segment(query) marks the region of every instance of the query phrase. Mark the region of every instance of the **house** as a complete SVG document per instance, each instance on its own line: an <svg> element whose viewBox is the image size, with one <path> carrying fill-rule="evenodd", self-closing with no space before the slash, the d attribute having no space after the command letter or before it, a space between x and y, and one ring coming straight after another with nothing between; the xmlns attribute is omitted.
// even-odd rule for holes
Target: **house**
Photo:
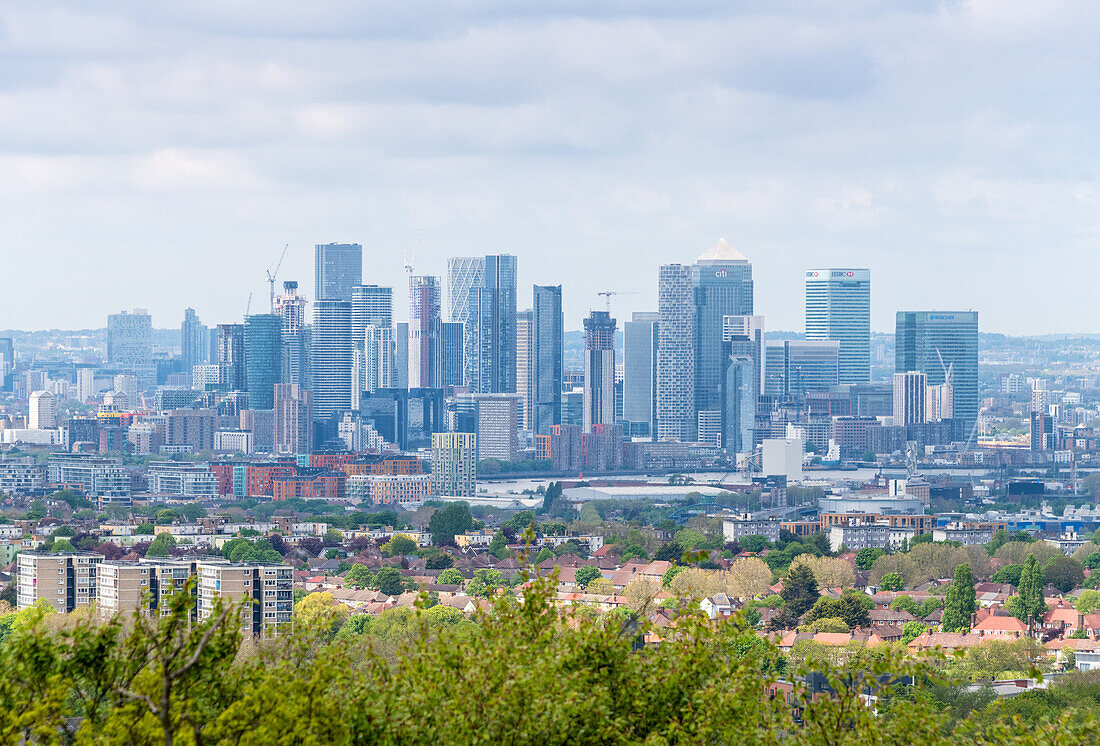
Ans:
<svg viewBox="0 0 1100 746"><path fill-rule="evenodd" d="M973 626L971 631L983 638L1017 639L1026 635L1028 631L1027 625L1016 617L997 614L991 614Z"/></svg>
<svg viewBox="0 0 1100 746"><path fill-rule="evenodd" d="M723 618L727 618L739 608L739 605L725 593L719 593L712 596L705 598L700 601L700 607L707 615L710 619Z"/></svg>
<svg viewBox="0 0 1100 746"><path fill-rule="evenodd" d="M948 652L973 647L983 642L983 638L976 633L950 633L942 632L932 633L926 631L910 642L908 648L910 654L916 654L930 649L941 648Z"/></svg>
<svg viewBox="0 0 1100 746"><path fill-rule="evenodd" d="M906 622L916 621L916 617L907 611L901 610L877 609L868 612L869 617L872 629L878 629L884 627L903 627Z"/></svg>

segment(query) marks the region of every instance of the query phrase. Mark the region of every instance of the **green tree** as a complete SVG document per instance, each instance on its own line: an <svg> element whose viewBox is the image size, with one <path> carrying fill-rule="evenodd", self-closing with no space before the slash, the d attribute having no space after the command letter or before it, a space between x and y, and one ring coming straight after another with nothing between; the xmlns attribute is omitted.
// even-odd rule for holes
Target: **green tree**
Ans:
<svg viewBox="0 0 1100 746"><path fill-rule="evenodd" d="M890 605L890 609L897 611L904 611L917 616L920 609L911 596L902 595L897 597Z"/></svg>
<svg viewBox="0 0 1100 746"><path fill-rule="evenodd" d="M503 574L498 570L486 568L482 568L475 571L473 576L466 589L467 595L482 597L490 597L496 594L497 589L503 586L504 582Z"/></svg>
<svg viewBox="0 0 1100 746"><path fill-rule="evenodd" d="M896 572L888 572L882 576L879 586L882 590L895 592L903 590L904 586L904 582L901 575Z"/></svg>
<svg viewBox="0 0 1100 746"><path fill-rule="evenodd" d="M345 582L351 586L360 589L371 587L374 583L374 577L372 572L367 566L360 564L353 564L347 571L344 576Z"/></svg>
<svg viewBox="0 0 1100 746"><path fill-rule="evenodd" d="M406 583L404 578L398 570L392 566L383 566L374 576L372 586L376 589L385 594L391 596L402 594L406 589Z"/></svg>
<svg viewBox="0 0 1100 746"><path fill-rule="evenodd" d="M963 563L956 568L954 580L947 592L945 599L941 626L945 632L967 632L970 628L971 622L976 606L976 598L972 574L969 564Z"/></svg>
<svg viewBox="0 0 1100 746"><path fill-rule="evenodd" d="M562 495L562 486L560 482L550 482L545 491L542 508L542 513L551 513L556 507Z"/></svg>
<svg viewBox="0 0 1100 746"><path fill-rule="evenodd" d="M1024 564L1011 564L1003 567L996 572L992 577L992 582L1008 584L1019 588L1024 567Z"/></svg>
<svg viewBox="0 0 1100 746"><path fill-rule="evenodd" d="M417 543L411 538L404 534L396 534L382 545L381 549L384 555L388 557L414 554L418 548Z"/></svg>
<svg viewBox="0 0 1100 746"><path fill-rule="evenodd" d="M770 546L770 542L764 536L756 535L749 535L738 540L738 543L744 551L755 553L762 552Z"/></svg>
<svg viewBox="0 0 1100 746"><path fill-rule="evenodd" d="M1029 554L1024 563L1018 588L1020 601L1016 608L1016 616L1026 623L1030 619L1040 620L1046 611L1046 606L1043 591L1043 578L1038 562L1034 554Z"/></svg>
<svg viewBox="0 0 1100 746"><path fill-rule="evenodd" d="M903 630L902 643L907 644L925 632L927 628L920 621L908 621L903 626Z"/></svg>
<svg viewBox="0 0 1100 746"><path fill-rule="evenodd" d="M666 588L670 587L673 580L676 576L687 569L687 568L681 565L673 565L666 570L662 577L662 585Z"/></svg>
<svg viewBox="0 0 1100 746"><path fill-rule="evenodd" d="M72 543L68 539L62 538L53 543L49 550L51 553L72 552L76 551L76 549Z"/></svg>
<svg viewBox="0 0 1100 746"><path fill-rule="evenodd" d="M1100 568L1100 551L1096 551L1088 555L1083 562L1083 566L1088 569L1095 569Z"/></svg>
<svg viewBox="0 0 1100 746"><path fill-rule="evenodd" d="M534 562L537 566L548 559L551 559L555 556L553 550L548 546L544 546L534 558Z"/></svg>
<svg viewBox="0 0 1100 746"><path fill-rule="evenodd" d="M1059 555L1049 559L1043 566L1042 576L1045 584L1054 587L1063 593L1067 593L1072 590L1081 586L1084 581L1084 573L1081 563L1069 557L1063 555Z"/></svg>
<svg viewBox="0 0 1100 746"><path fill-rule="evenodd" d="M149 522L144 522L135 527L134 532L135 535L155 535L155 527L153 523Z"/></svg>
<svg viewBox="0 0 1100 746"><path fill-rule="evenodd" d="M792 568L787 578L783 582L783 587L780 594L786 604L787 609L794 617L799 617L810 609L817 601L820 596L818 586L813 573L807 565L799 564Z"/></svg>
<svg viewBox="0 0 1100 746"><path fill-rule="evenodd" d="M857 552L855 560L857 567L865 571L870 570L875 561L886 553L883 549L876 547L865 547Z"/></svg>
<svg viewBox="0 0 1100 746"><path fill-rule="evenodd" d="M1075 604L1076 610L1084 614L1091 614L1100 609L1100 592L1089 589L1081 592Z"/></svg>
<svg viewBox="0 0 1100 746"><path fill-rule="evenodd" d="M848 630L869 626L870 622L867 607L851 594L843 594L841 598L836 600L825 597L819 598L807 614L804 621L811 622L821 619L832 618L842 618Z"/></svg>
<svg viewBox="0 0 1100 746"><path fill-rule="evenodd" d="M445 585L461 585L464 580L462 573L457 569L452 567L441 572L437 578L437 583Z"/></svg>
<svg viewBox="0 0 1100 746"><path fill-rule="evenodd" d="M679 562L683 556L684 550L682 545L678 542L674 540L662 544L653 554L654 561L662 561Z"/></svg>
<svg viewBox="0 0 1100 746"><path fill-rule="evenodd" d="M487 551L491 554L499 559L503 559L511 554L507 545L507 540L503 531L497 531L494 535L488 547Z"/></svg>
<svg viewBox="0 0 1100 746"><path fill-rule="evenodd" d="M46 517L47 513L44 501L40 499L34 499L24 515L24 518L29 521L37 521Z"/></svg>
<svg viewBox="0 0 1100 746"><path fill-rule="evenodd" d="M429 521L429 530L432 536L432 543L438 546L453 545L455 535L470 530L473 525L473 518L467 503L463 502L452 502L445 507L434 512Z"/></svg>
<svg viewBox="0 0 1100 746"><path fill-rule="evenodd" d="M330 639L336 634L347 619L351 610L345 605L335 600L332 592L316 592L308 595L298 602L294 608L295 618L299 624L308 627L315 627L325 639Z"/></svg>
<svg viewBox="0 0 1100 746"><path fill-rule="evenodd" d="M591 582L597 578L601 577L601 573L597 567L590 565L586 565L576 569L575 577L575 583L578 588L582 589L586 589Z"/></svg>

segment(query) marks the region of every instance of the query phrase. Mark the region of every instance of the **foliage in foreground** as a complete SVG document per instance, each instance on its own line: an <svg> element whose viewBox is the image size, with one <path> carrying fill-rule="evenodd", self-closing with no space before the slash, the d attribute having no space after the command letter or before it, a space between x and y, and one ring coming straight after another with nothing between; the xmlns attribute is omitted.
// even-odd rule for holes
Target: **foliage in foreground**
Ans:
<svg viewBox="0 0 1100 746"><path fill-rule="evenodd" d="M823 671L839 696L811 701L764 696L782 666L778 653L737 619L716 624L690 612L660 631L661 643L638 650L640 637L651 630L628 614L613 613L598 619L563 614L553 605L555 579L534 580L521 603L503 594L478 625L439 625L423 610L404 620L407 630L421 627L395 651L377 651L370 635L342 635L325 643L332 625L323 618L316 627L304 623L274 639L241 640L236 608L218 607L210 620L195 624L189 620L190 588L170 601L167 617L96 623L90 615L72 615L61 624L37 611L27 613L0 646L0 742L55 744L195 744L548 743L931 744L956 742L961 736L978 743L1096 743L1100 727L1087 709L1028 727L1003 719L956 718L933 700L883 688L883 683L910 674L925 685L943 686L935 662L905 661L895 650L856 650L834 666L809 657L801 671ZM879 694L878 715L863 705L863 693ZM67 717L83 717L75 731L68 730Z"/></svg>

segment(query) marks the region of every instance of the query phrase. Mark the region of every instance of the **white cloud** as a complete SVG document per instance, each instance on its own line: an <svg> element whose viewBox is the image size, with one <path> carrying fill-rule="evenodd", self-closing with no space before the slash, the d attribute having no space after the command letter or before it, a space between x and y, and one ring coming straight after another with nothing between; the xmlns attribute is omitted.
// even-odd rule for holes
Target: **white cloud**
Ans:
<svg viewBox="0 0 1100 746"><path fill-rule="evenodd" d="M293 243L283 274L310 286L312 242L360 239L367 248L369 277L405 291L401 259L419 229L425 233L417 270L443 273L447 255L499 250L519 253L522 284L564 282L568 323L575 326L609 282L640 294L618 299L617 313L653 307L658 263L691 260L722 234L755 262L758 310L773 328L801 328L800 268L825 263L867 265L874 271L874 327L887 330L898 306L976 307L987 328L1009 331L1085 330L1100 301L1062 292L1022 315L1018 297L1094 261L1099 219L1096 177L1100 6L1084 1L977 0L911 3L651 1L524 3L482 0L442 6L429 14L408 4L205 2L157 6L125 0L110 5L13 3L0 9L0 220L6 226L0 248L5 277L32 272L43 254L58 258L57 300L43 305L31 282L5 287L11 326L89 326L115 307L149 305L159 325L175 325L185 305L195 306L210 324L239 317L249 289L260 293L273 248ZM160 267L173 281L149 294L138 270ZM136 273L104 299L99 282L121 268ZM1043 266L1020 272L1039 249Z"/></svg>

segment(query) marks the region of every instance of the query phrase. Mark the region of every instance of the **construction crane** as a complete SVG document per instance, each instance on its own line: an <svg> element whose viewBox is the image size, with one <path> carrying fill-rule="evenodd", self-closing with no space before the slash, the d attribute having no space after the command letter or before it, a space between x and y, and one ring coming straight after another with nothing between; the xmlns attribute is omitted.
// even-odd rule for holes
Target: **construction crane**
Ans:
<svg viewBox="0 0 1100 746"><path fill-rule="evenodd" d="M247 302L245 316L247 317L250 313L250 308L253 295L253 292L250 291Z"/></svg>
<svg viewBox="0 0 1100 746"><path fill-rule="evenodd" d="M289 242L284 247L284 248L276 265L273 271L269 269L266 273L269 286L270 314L275 312L275 306L274 302L275 298L275 284L277 275L289 248Z"/></svg>
<svg viewBox="0 0 1100 746"><path fill-rule="evenodd" d="M942 355L938 347L935 349L939 362L944 373L944 383L950 386L952 382L954 361L949 366L945 365Z"/></svg>
<svg viewBox="0 0 1100 746"><path fill-rule="evenodd" d="M610 313L611 307L611 300L612 296L625 295L631 295L638 294L634 291L626 291L608 290L606 291L599 291L597 295L605 297L605 303L607 312Z"/></svg>
<svg viewBox="0 0 1100 746"><path fill-rule="evenodd" d="M420 244L422 231L418 230L417 236L413 246L404 258L404 269L410 276L414 271L414 264L413 264L417 250Z"/></svg>

